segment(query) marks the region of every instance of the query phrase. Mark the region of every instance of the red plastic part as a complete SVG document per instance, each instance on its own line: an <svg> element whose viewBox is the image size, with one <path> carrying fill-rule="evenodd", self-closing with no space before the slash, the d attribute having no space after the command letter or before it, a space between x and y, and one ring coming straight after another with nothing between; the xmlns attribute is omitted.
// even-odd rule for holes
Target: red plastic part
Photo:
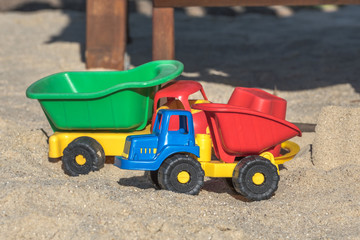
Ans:
<svg viewBox="0 0 360 240"><path fill-rule="evenodd" d="M191 112L191 107L189 101L189 96L199 91L203 95L204 100L209 100L208 99L204 91L202 86L199 82L188 80L182 80L178 81L175 81L168 84L158 91L155 96L154 101L154 114L152 119L152 123L154 123L158 106L159 100L163 98L167 98L168 102L178 99L182 104L184 108L183 109ZM205 114L201 111L192 114L193 119L195 134L205 134L208 126ZM169 123L171 128L179 125L175 120Z"/></svg>
<svg viewBox="0 0 360 240"><path fill-rule="evenodd" d="M208 100L206 95L203 89L201 84L195 81L187 80L179 80L181 81L176 81L168 84L163 88L156 93L154 100L154 112L156 112L157 108L156 103L158 103L159 99L164 98L172 98L179 99L183 104L185 108L185 110L189 111L190 110L190 106L188 100L190 95L191 95L199 91L200 91L203 96L205 100Z"/></svg>
<svg viewBox="0 0 360 240"><path fill-rule="evenodd" d="M252 88L246 88L238 87L234 89L234 90L228 102L229 105L233 105L250 109L271 115L277 117L281 119L285 119L286 111L286 106L287 104L285 100L281 98L266 92L260 89Z"/></svg>
<svg viewBox="0 0 360 240"><path fill-rule="evenodd" d="M197 104L192 106L195 109L203 110L205 112L210 129L212 139L216 156L225 162L234 162L235 157L238 157L252 155L257 155L295 136L301 136L301 132L295 125L288 122L287 121L271 115L243 107L234 106L227 104L218 104L211 103L207 104Z"/></svg>
<svg viewBox="0 0 360 240"><path fill-rule="evenodd" d="M252 88L246 88L238 87L234 89L233 93L228 102L228 104L236 106L243 107L264 113L277 117L281 119L285 119L286 113L286 106L287 104L285 100L276 96L266 92L260 89ZM281 146L280 144L267 151L271 152L275 157L280 155Z"/></svg>

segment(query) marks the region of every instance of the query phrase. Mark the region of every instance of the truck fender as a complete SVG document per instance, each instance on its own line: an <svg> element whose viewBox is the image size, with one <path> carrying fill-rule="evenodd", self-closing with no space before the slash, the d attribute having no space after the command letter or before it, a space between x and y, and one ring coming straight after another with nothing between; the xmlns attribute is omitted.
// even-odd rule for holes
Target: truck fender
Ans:
<svg viewBox="0 0 360 240"><path fill-rule="evenodd" d="M195 145L196 146L167 146L164 148L155 156L154 163L156 167L156 169L158 169L164 160L171 156L175 154L192 154L196 156L197 157L199 157L199 147Z"/></svg>

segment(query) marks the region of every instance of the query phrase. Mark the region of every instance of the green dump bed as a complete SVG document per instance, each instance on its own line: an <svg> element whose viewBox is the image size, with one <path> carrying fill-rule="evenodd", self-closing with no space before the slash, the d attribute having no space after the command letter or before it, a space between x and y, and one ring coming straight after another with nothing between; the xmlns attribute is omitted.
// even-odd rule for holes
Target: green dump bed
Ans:
<svg viewBox="0 0 360 240"><path fill-rule="evenodd" d="M154 95L160 85L179 76L183 70L183 63L173 60L162 60L148 63L127 71L102 71L64 72L48 76L39 80L31 85L27 90L26 95L32 99L38 99L54 131L82 130L107 130L128 132L143 129L147 124L152 115L153 103Z"/></svg>

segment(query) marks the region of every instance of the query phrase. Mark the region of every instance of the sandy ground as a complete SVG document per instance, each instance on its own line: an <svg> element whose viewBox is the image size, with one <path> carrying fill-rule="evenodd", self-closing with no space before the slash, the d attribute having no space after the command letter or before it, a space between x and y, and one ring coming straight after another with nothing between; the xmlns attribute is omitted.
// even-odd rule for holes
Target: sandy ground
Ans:
<svg viewBox="0 0 360 240"><path fill-rule="evenodd" d="M285 18L255 13L239 14L228 16L217 14L199 18L187 16L183 11L176 11L176 57L185 64L184 79L194 79L202 82L209 97L213 102L226 102L235 86L259 87L274 93L288 100L287 120L318 124L317 133L304 133L303 137L294 139L301 147L301 152L280 171L281 178L278 191L270 200L258 202L249 202L230 190L221 179L207 179L204 188L197 197L155 190L140 171L123 171L107 163L101 171L78 177L69 177L63 173L60 162L49 162L47 156L47 138L43 132L52 133L38 102L25 98L25 90L33 82L47 75L60 71L83 70L82 51L84 47L85 19L84 13L71 11L47 10L26 13L14 12L0 14L0 205L0 239L246 239L359 239L360 233L360 164L359 157L360 83L360 7L346 6L331 14L309 9L296 10L292 16ZM131 34L133 42L128 49L132 65L138 65L151 60L151 19L146 14L132 13L130 17Z"/></svg>

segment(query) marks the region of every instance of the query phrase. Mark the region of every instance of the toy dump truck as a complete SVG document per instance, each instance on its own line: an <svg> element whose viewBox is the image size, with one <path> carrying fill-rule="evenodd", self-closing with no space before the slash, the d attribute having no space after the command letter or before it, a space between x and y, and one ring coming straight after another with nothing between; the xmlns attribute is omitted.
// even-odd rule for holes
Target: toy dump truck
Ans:
<svg viewBox="0 0 360 240"><path fill-rule="evenodd" d="M279 98L261 90L255 89L236 88L228 104L221 104L205 103L192 105L193 109L204 111L210 130L211 137L207 134L195 134L192 114L188 111L178 110L160 109L157 114L153 126L152 134L127 137L123 154L115 158L115 165L121 169L142 170L149 171L150 179L156 187L176 192L190 194L198 194L204 182L204 176L214 177L231 178L234 189L249 200L262 200L270 198L277 189L279 178L279 172L278 165L293 158L295 154L299 151L299 147L294 143L284 141L296 136L301 136L301 131L294 125L284 120L286 107ZM212 145L219 160L212 160L211 153ZM289 151L281 156L277 149L281 146ZM238 106L230 104L234 101Z"/></svg>
<svg viewBox="0 0 360 240"><path fill-rule="evenodd" d="M54 132L49 141L49 158L62 158L64 171L71 176L75 176L97 170L104 166L105 156L114 156L122 154L126 137L131 134L143 134L150 133L149 121L152 116L153 101L154 96L160 85L175 78L183 72L183 64L177 61L166 60L150 62L128 71L72 72L57 73L39 80L31 85L27 90L27 97L38 100Z"/></svg>

